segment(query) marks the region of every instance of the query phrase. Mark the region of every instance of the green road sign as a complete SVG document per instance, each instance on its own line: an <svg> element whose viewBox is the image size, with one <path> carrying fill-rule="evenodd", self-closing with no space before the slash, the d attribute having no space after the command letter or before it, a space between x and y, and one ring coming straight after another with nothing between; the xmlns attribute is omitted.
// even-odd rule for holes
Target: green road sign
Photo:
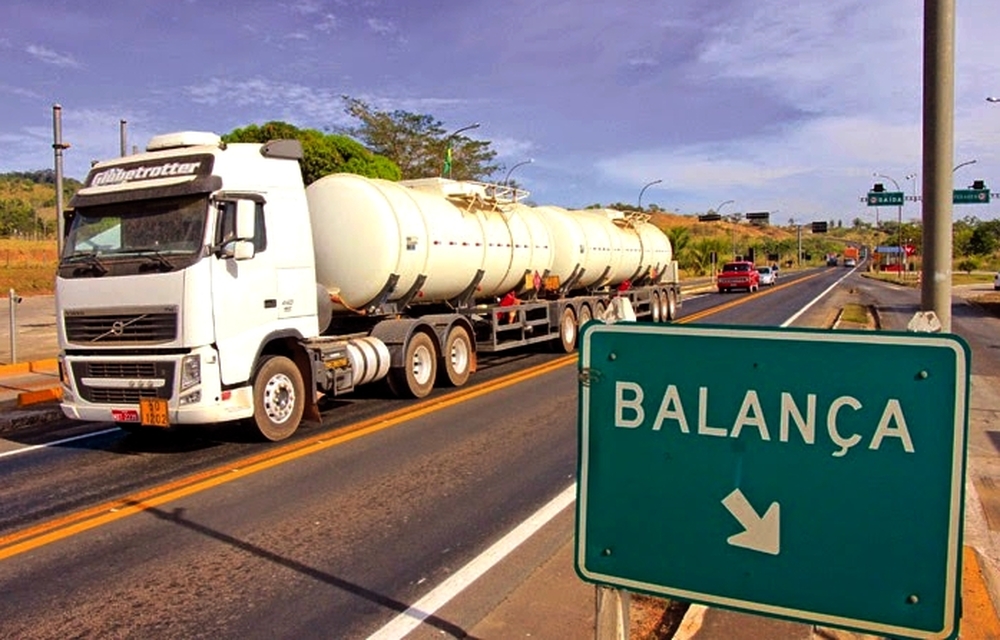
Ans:
<svg viewBox="0 0 1000 640"><path fill-rule="evenodd" d="M587 581L714 605L897 637L940 638L957 636L970 352L960 337L937 334L768 329L764 328L590 323L581 334L576 571Z"/></svg>
<svg viewBox="0 0 1000 640"><path fill-rule="evenodd" d="M877 206L900 205L904 205L904 194L901 192L874 192L870 191L867 195L867 202L868 206Z"/></svg>
<svg viewBox="0 0 1000 640"><path fill-rule="evenodd" d="M990 202L990 193L989 189L962 189L953 191L953 204L984 204Z"/></svg>

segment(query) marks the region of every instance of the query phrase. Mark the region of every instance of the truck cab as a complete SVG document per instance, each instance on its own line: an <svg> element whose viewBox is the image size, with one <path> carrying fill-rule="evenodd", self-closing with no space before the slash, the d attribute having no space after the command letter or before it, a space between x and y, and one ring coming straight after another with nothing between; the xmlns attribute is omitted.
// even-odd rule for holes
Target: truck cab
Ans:
<svg viewBox="0 0 1000 640"><path fill-rule="evenodd" d="M224 144L216 134L186 132L153 138L145 153L96 164L70 204L72 211L55 283L63 390L62 410L69 418L115 422L126 427L142 423L161 426L249 418L255 414L251 383L262 350L278 341L295 341L318 334L317 303L308 211L298 162L302 147L292 140L263 145Z"/></svg>

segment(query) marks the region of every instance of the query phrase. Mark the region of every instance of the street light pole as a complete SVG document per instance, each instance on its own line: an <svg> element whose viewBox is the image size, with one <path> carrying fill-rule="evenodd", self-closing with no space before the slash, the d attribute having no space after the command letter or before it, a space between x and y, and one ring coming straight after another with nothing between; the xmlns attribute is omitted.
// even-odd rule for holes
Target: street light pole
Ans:
<svg viewBox="0 0 1000 640"><path fill-rule="evenodd" d="M898 204L897 209L897 247L901 255L903 253L902 242L901 210L902 206ZM897 181L891 177L883 174L876 173L875 172L872 177L880 178L884 178L892 181L898 193L902 191ZM898 277L903 278L903 260L900 256L898 265L900 269Z"/></svg>
<svg viewBox="0 0 1000 640"><path fill-rule="evenodd" d="M976 163L977 161L976 159L972 159L961 163L955 166L952 171L953 174L960 168L971 165Z"/></svg>
<svg viewBox="0 0 1000 640"><path fill-rule="evenodd" d="M510 168L505 177L503 184L504 186L508 186L510 177L514 170L520 166L528 164L533 163L533 159L529 158L529 159L519 162L515 164Z"/></svg>
<svg viewBox="0 0 1000 640"><path fill-rule="evenodd" d="M444 165L442 171L442 177L451 177L451 166L452 162L451 151L451 140L462 132L480 127L480 123L477 122L458 129L449 134L445 137L446 145L446 156Z"/></svg>
<svg viewBox="0 0 1000 640"><path fill-rule="evenodd" d="M643 186L639 193L637 207L639 211L642 211L641 201L645 190L649 187L663 182L662 178L652 181Z"/></svg>

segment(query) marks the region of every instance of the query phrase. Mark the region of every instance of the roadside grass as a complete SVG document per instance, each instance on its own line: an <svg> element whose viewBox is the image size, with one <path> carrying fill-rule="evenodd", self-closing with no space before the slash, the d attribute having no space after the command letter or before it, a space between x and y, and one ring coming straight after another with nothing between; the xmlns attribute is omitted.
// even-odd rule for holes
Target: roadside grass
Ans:
<svg viewBox="0 0 1000 640"><path fill-rule="evenodd" d="M866 324L868 321L868 312L865 306L854 303L848 303L843 307L840 321L858 324Z"/></svg>
<svg viewBox="0 0 1000 640"><path fill-rule="evenodd" d="M0 239L0 295L6 296L12 287L18 295L27 295L49 294L53 293L57 262L57 247L54 240L40 240Z"/></svg>

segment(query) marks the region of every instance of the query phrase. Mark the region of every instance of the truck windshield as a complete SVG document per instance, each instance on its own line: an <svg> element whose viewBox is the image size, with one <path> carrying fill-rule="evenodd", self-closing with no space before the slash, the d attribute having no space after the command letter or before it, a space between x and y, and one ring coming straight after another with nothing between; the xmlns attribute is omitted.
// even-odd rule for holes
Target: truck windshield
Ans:
<svg viewBox="0 0 1000 640"><path fill-rule="evenodd" d="M64 261L91 260L95 257L113 260L119 256L151 255L160 263L171 256L198 256L205 242L205 229L208 206L208 196L199 195L118 203L80 208L76 210L67 236L63 257Z"/></svg>

